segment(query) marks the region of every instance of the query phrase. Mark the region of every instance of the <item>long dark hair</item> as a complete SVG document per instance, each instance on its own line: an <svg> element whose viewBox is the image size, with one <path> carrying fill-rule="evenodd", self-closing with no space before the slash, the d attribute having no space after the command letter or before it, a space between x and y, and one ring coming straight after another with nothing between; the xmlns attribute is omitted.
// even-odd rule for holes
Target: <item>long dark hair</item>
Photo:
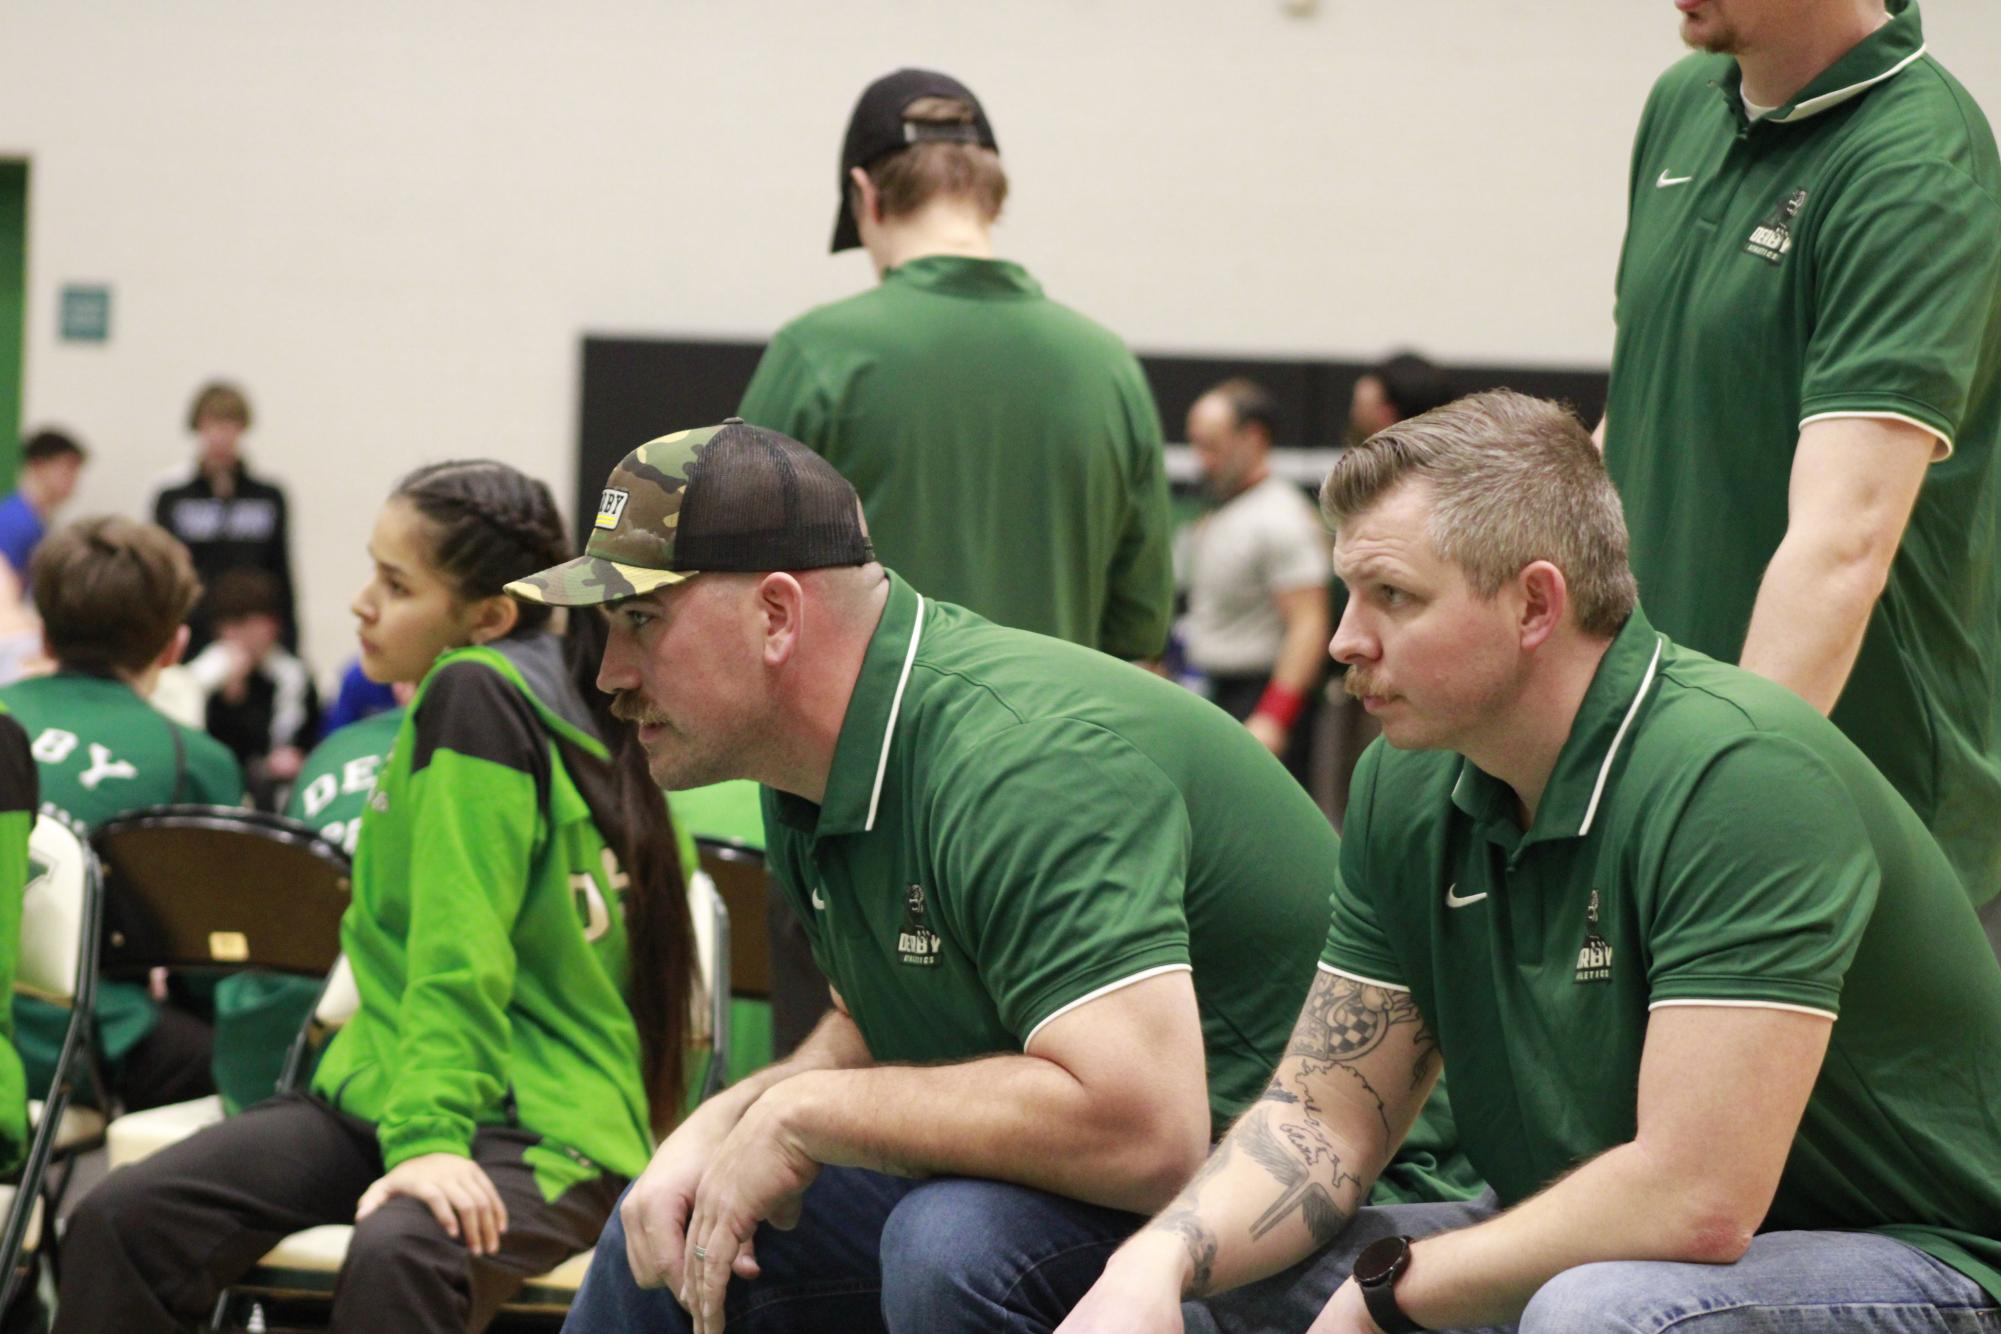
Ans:
<svg viewBox="0 0 2001 1334"><path fill-rule="evenodd" d="M630 958L632 1006L654 1131L662 1133L673 1124L683 1103L683 1050L690 1020L694 954L685 883L669 813L632 728L610 714L611 698L594 685L604 643L601 619L585 611L569 615L564 647L572 679L611 755L608 784L588 784L579 773L580 789L609 789L591 804L594 820L630 878L625 907ZM547 486L500 462L477 460L433 464L413 472L398 485L393 495L411 504L430 526L431 559L464 600L500 595L508 582L570 558L571 546ZM548 626L553 612L547 605L520 600L517 628L530 631Z"/></svg>

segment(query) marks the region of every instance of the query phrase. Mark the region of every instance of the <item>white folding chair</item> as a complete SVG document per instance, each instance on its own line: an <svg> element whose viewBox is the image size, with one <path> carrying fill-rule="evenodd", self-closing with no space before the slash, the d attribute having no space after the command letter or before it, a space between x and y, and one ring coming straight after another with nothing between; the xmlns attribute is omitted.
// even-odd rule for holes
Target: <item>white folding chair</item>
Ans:
<svg viewBox="0 0 2001 1334"><path fill-rule="evenodd" d="M16 990L67 1009L70 1015L46 1102L29 1110L34 1127L19 1184L7 1204L4 1229L0 1229L0 1312L11 1306L21 1277L20 1256L39 1246L46 1172L59 1143L78 1075L87 1066L101 916L100 870L92 851L59 817L43 814L31 830L29 879L24 890L19 958L16 974Z"/></svg>
<svg viewBox="0 0 2001 1334"><path fill-rule="evenodd" d="M727 1079L731 1034L731 927L728 908L710 873L699 869L688 880L688 904L699 977L692 1001L691 1046L708 1048L708 1066L699 1090L703 1101L722 1089Z"/></svg>

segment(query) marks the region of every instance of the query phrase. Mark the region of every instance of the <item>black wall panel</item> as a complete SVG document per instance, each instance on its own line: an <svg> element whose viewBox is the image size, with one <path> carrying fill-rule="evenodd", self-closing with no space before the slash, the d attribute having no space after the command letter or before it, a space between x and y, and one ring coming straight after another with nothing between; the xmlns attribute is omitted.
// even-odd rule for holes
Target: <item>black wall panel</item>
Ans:
<svg viewBox="0 0 2001 1334"><path fill-rule="evenodd" d="M630 448L667 431L717 422L734 411L763 350L759 343L676 339L585 337L583 347L579 464L574 490L579 525L587 529L607 473ZM1140 354L1170 440L1181 440L1187 409L1208 387L1229 376L1246 375L1262 382L1280 402L1283 415L1280 445L1328 447L1342 442L1353 382L1367 367L1366 363L1241 357ZM1596 422L1605 400L1606 372L1596 369L1529 368L1483 365L1450 368L1456 387L1465 392L1502 386L1569 402L1588 425Z"/></svg>

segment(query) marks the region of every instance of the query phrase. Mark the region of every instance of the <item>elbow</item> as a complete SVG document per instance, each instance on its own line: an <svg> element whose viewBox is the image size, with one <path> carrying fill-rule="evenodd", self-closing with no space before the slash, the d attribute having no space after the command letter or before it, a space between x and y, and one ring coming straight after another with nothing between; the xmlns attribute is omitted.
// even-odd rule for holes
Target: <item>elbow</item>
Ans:
<svg viewBox="0 0 2001 1334"><path fill-rule="evenodd" d="M1209 1151L1207 1106L1203 1106L1199 1118L1181 1114L1178 1109L1151 1109L1142 1124L1129 1124L1127 1134L1122 1136L1126 1149L1118 1207L1150 1215L1170 1203L1201 1167Z"/></svg>
<svg viewBox="0 0 2001 1334"><path fill-rule="evenodd" d="M1164 1137L1150 1172L1142 1183L1148 1202L1146 1212L1156 1212L1174 1199L1201 1167L1206 1159L1209 1148L1206 1120L1201 1130L1193 1134L1182 1132Z"/></svg>
<svg viewBox="0 0 2001 1334"><path fill-rule="evenodd" d="M1899 545L1900 533L1884 531L1880 526L1858 524L1852 528L1826 536L1819 548L1816 561L1836 601L1872 608L1887 586L1891 568Z"/></svg>
<svg viewBox="0 0 2001 1334"><path fill-rule="evenodd" d="M1756 1231L1756 1221L1744 1219L1740 1211L1720 1209L1697 1214L1678 1228L1672 1247L1674 1253L1670 1258L1681 1262L1723 1265L1734 1264L1745 1255Z"/></svg>
<svg viewBox="0 0 2001 1334"><path fill-rule="evenodd" d="M1663 1211L1665 1260L1722 1265L1732 1264L1743 1257L1769 1209L1774 1189L1761 1192L1741 1190L1742 1183L1691 1180L1680 1198Z"/></svg>

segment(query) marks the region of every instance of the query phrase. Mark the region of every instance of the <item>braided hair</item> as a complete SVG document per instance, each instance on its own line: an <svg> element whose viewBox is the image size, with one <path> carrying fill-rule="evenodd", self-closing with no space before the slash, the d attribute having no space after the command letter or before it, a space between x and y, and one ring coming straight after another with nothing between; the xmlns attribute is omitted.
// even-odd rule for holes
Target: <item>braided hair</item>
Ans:
<svg viewBox="0 0 2001 1334"><path fill-rule="evenodd" d="M610 714L611 697L595 687L604 645L604 625L595 614L570 614L565 633L565 651L573 683L610 752L614 810L592 812L601 833L617 855L629 879L625 903L631 970L631 1001L654 1129L663 1136L678 1114L683 1100L682 1058L691 1012L694 953L685 884L670 816L633 729ZM572 548L548 486L501 462L477 460L441 462L417 469L398 483L393 496L410 504L427 521L431 562L465 602L501 594L511 581L569 559ZM545 604L517 600L517 632L544 629L554 612Z"/></svg>

